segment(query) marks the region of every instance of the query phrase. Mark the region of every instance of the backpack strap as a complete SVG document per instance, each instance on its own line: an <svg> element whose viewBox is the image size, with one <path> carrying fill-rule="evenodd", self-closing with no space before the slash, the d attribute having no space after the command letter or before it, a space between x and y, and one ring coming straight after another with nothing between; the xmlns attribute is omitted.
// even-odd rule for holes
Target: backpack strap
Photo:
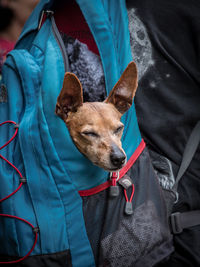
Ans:
<svg viewBox="0 0 200 267"><path fill-rule="evenodd" d="M192 160L200 142L200 121L198 121L193 130L189 138L184 151L180 167L177 175L175 184L174 185L172 190L177 197L176 202L178 201L178 195L177 191L179 182L183 176L190 164ZM170 219L171 229L174 234L180 233L186 228L198 225L200 225L200 210L193 210L195 211L181 212L183 213L178 212L174 213L171 214Z"/></svg>
<svg viewBox="0 0 200 267"><path fill-rule="evenodd" d="M171 230L173 234L178 234L182 232L184 228L185 229L193 226L200 225L200 210L193 210L195 211L181 212L182 213L178 212L172 213L170 217L170 222Z"/></svg>
<svg viewBox="0 0 200 267"><path fill-rule="evenodd" d="M190 164L197 149L200 141L200 122L199 120L193 129L191 134L186 145L183 155L181 163L176 179L176 181L173 187L174 190L177 191L178 185L179 182L182 177L186 171Z"/></svg>

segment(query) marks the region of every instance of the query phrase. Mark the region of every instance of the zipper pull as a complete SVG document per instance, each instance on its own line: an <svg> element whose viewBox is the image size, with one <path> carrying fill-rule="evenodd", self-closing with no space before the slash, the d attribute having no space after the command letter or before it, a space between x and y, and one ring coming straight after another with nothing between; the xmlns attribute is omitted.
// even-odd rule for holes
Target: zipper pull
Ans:
<svg viewBox="0 0 200 267"><path fill-rule="evenodd" d="M134 195L135 189L134 184L132 184L132 192L129 200L127 194L127 189L124 188L124 193L126 200L125 209L124 211L126 215L132 215L133 213L133 207L132 200Z"/></svg>
<svg viewBox="0 0 200 267"><path fill-rule="evenodd" d="M110 197L115 197L119 195L119 185L118 187L117 182L119 178L119 172L111 172L110 176L111 178L111 182L112 184L109 189L109 193Z"/></svg>
<svg viewBox="0 0 200 267"><path fill-rule="evenodd" d="M133 213L133 207L132 202L126 202L125 207L125 211L124 211L126 215L132 215Z"/></svg>
<svg viewBox="0 0 200 267"><path fill-rule="evenodd" d="M43 10L41 14L38 26L38 29L39 31L46 18L51 17L53 16L54 12L51 10Z"/></svg>

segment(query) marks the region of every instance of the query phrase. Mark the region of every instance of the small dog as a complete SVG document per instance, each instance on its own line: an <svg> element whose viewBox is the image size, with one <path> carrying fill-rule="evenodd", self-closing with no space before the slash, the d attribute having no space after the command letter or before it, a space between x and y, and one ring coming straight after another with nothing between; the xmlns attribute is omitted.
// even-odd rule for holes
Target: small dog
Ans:
<svg viewBox="0 0 200 267"><path fill-rule="evenodd" d="M77 77L72 73L66 73L64 78L63 87L57 99L56 110L56 114L64 120L73 141L79 150L83 154L96 165L110 172L115 172L122 168L126 163L126 154L122 148L121 139L124 126L120 120L122 115L129 109L132 104L134 95L135 95L138 83L138 77L136 65L133 61L127 67L118 81L104 102L83 102L83 93L81 84Z"/></svg>

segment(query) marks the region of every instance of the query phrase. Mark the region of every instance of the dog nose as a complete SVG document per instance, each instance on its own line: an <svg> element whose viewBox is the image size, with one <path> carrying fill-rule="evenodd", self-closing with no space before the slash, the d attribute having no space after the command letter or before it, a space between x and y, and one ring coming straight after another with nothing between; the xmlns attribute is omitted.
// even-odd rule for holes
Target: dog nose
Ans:
<svg viewBox="0 0 200 267"><path fill-rule="evenodd" d="M118 148L115 147L111 152L110 157L111 162L113 165L114 166L118 168L119 168L124 164L126 159L126 155Z"/></svg>

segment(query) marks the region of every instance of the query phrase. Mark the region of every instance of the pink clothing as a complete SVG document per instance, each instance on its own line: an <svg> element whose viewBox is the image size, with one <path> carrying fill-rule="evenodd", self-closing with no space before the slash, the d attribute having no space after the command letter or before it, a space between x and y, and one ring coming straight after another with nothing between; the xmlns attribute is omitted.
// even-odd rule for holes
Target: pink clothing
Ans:
<svg viewBox="0 0 200 267"><path fill-rule="evenodd" d="M87 23L78 5L78 4L73 1L71 2L67 1L67 2L64 7L62 5L62 9L57 10L57 12L55 12L55 16L56 24L60 32L62 32L74 38L87 45L89 50L96 54L99 54L99 52L94 39Z"/></svg>
<svg viewBox="0 0 200 267"><path fill-rule="evenodd" d="M1 74L1 69L4 62L6 58L7 53L11 51L14 47L15 46L15 42L8 41L0 38L0 72Z"/></svg>

